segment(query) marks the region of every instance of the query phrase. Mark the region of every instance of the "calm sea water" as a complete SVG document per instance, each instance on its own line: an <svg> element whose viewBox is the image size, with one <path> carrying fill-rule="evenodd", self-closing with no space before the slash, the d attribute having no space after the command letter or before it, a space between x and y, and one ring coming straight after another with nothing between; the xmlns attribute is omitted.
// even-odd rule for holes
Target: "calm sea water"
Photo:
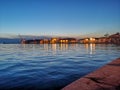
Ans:
<svg viewBox="0 0 120 90"><path fill-rule="evenodd" d="M14 89L27 90L59 90L73 81L93 71L116 58L120 57L120 46L113 45L109 45L97 44L98 45L92 44L54 44L36 45L28 44L30 45L12 44L0 44L0 88L1 90L5 89L9 89L14 90Z"/></svg>

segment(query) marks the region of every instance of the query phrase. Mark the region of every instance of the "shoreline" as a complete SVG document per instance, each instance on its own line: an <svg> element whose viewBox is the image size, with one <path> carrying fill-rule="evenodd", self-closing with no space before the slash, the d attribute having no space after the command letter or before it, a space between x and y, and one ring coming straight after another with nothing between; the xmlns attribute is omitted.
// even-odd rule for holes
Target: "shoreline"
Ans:
<svg viewBox="0 0 120 90"><path fill-rule="evenodd" d="M86 75L79 79L64 87L62 90L120 90L120 76L119 78L120 74L120 58L118 58L109 63L94 71L87 75Z"/></svg>

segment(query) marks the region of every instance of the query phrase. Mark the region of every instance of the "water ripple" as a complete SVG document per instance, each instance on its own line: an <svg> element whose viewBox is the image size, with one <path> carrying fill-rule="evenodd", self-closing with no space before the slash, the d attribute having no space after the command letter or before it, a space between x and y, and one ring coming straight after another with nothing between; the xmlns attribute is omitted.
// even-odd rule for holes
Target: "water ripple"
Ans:
<svg viewBox="0 0 120 90"><path fill-rule="evenodd" d="M15 45L10 44L6 44L4 45L0 45L0 89L8 89L15 90L13 89L24 90L52 90L58 90L75 80L85 75L107 63L114 59L119 57L120 53L120 47L113 45L92 45L77 44L71 45L73 44L67 45L32 45L34 44L29 45L25 45L13 44Z"/></svg>

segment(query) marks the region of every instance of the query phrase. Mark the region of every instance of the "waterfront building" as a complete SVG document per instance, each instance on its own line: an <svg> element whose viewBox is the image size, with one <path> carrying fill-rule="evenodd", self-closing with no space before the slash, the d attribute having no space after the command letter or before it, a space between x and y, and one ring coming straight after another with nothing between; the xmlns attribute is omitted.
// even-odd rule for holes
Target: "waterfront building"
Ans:
<svg viewBox="0 0 120 90"><path fill-rule="evenodd" d="M24 39L22 39L21 42L21 44L26 44L26 40Z"/></svg>
<svg viewBox="0 0 120 90"><path fill-rule="evenodd" d="M91 38L79 39L79 42L83 44L94 43L96 43L96 38L92 38L94 37Z"/></svg>
<svg viewBox="0 0 120 90"><path fill-rule="evenodd" d="M59 40L59 43L68 44L73 44L77 43L77 40L74 38L63 38Z"/></svg>
<svg viewBox="0 0 120 90"><path fill-rule="evenodd" d="M55 44L59 42L59 38L51 38L50 43L51 44Z"/></svg>
<svg viewBox="0 0 120 90"><path fill-rule="evenodd" d="M47 39L43 39L43 43L45 44L49 44L49 40Z"/></svg>
<svg viewBox="0 0 120 90"><path fill-rule="evenodd" d="M97 44L120 44L120 33L116 33L116 34L111 35L107 37L94 38L94 37L89 38L85 38L77 40L76 38L57 38L45 39L41 39L27 40L23 39L21 40L21 44L74 44L78 43L85 44L92 44L90 43Z"/></svg>
<svg viewBox="0 0 120 90"><path fill-rule="evenodd" d="M117 34L110 35L109 38L111 39L111 43L115 44L119 44L120 46L120 33L115 33Z"/></svg>

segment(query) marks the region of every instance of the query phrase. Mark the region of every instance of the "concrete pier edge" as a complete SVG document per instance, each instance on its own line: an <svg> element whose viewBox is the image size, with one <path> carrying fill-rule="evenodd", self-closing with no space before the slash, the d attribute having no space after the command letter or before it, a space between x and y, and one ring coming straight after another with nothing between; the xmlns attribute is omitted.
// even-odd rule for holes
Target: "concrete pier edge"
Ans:
<svg viewBox="0 0 120 90"><path fill-rule="evenodd" d="M91 74L86 75L83 77L73 82L62 89L63 90L120 90L120 58L116 58L118 59L114 60L111 62L107 64L93 72L89 73Z"/></svg>

